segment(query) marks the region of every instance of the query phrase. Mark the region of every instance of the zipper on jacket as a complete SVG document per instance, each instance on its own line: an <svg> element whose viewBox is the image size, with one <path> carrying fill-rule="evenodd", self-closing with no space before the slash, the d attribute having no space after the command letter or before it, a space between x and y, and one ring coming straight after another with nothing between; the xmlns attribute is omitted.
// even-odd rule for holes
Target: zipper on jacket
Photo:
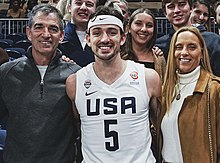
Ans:
<svg viewBox="0 0 220 163"><path fill-rule="evenodd" d="M44 83L43 79L41 79L40 85L40 89L41 99L43 99L43 95Z"/></svg>

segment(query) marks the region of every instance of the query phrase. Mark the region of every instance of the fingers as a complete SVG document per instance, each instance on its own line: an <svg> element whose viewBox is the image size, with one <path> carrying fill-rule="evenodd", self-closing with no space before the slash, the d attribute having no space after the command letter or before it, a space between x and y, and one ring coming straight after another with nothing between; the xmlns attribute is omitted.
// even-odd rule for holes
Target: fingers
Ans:
<svg viewBox="0 0 220 163"><path fill-rule="evenodd" d="M157 56L162 56L163 54L163 52L159 47L155 46L152 48L154 54Z"/></svg>
<svg viewBox="0 0 220 163"><path fill-rule="evenodd" d="M62 55L62 60L66 62L70 62L74 63L75 62L68 57L64 55Z"/></svg>

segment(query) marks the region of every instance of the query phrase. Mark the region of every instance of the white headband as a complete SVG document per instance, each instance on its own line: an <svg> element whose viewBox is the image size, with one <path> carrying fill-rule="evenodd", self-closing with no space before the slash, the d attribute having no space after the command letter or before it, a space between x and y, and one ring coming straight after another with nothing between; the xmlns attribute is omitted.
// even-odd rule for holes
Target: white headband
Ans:
<svg viewBox="0 0 220 163"><path fill-rule="evenodd" d="M122 29L122 31L124 31L123 26L123 25L122 21L118 18L114 16L108 15L99 15L94 18L89 20L88 26L87 28L88 32L90 28L96 25L116 25Z"/></svg>

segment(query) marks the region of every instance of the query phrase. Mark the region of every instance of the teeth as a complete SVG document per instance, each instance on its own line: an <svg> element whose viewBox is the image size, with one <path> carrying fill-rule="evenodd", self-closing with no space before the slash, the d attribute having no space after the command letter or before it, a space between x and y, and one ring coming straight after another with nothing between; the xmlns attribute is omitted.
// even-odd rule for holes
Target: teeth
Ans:
<svg viewBox="0 0 220 163"><path fill-rule="evenodd" d="M100 49L105 50L110 49L110 47L106 46L102 47L104 46L100 47Z"/></svg>
<svg viewBox="0 0 220 163"><path fill-rule="evenodd" d="M81 13L81 14L78 15L82 16L87 16L87 14Z"/></svg>
<svg viewBox="0 0 220 163"><path fill-rule="evenodd" d="M190 59L186 59L180 58L180 61L186 62L190 62Z"/></svg>
<svg viewBox="0 0 220 163"><path fill-rule="evenodd" d="M44 41L41 42L44 44L50 44L50 42Z"/></svg>
<svg viewBox="0 0 220 163"><path fill-rule="evenodd" d="M140 36L147 36L147 34L137 34Z"/></svg>

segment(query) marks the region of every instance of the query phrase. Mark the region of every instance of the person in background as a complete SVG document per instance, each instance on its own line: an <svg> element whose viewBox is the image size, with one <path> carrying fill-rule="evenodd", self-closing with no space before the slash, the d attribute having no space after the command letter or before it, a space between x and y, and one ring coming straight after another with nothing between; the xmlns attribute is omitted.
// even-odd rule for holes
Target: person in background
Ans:
<svg viewBox="0 0 220 163"><path fill-rule="evenodd" d="M48 4L41 4L34 7L31 13L26 31L28 39L32 42L32 46L27 50L27 56L11 61L0 66L0 119L8 114L6 144L4 150L4 162L10 163L21 162L35 162L42 163L51 162L56 163L73 162L75 158L74 138L78 136L76 133L76 123L74 123L73 112L71 106L71 102L67 96L65 89L65 82L68 76L80 69L80 66L70 62L66 62L61 59L62 53L57 49L59 42L64 38L64 30L63 17L56 8Z"/></svg>
<svg viewBox="0 0 220 163"><path fill-rule="evenodd" d="M56 8L60 11L63 16L63 19L66 25L71 19L71 13L69 11L70 0L59 0L56 6Z"/></svg>
<svg viewBox="0 0 220 163"><path fill-rule="evenodd" d="M7 53L4 49L0 48L0 65L2 65L4 63L9 61L9 57Z"/></svg>
<svg viewBox="0 0 220 163"><path fill-rule="evenodd" d="M34 6L35 6L39 3L38 2L37 0L29 0L24 4L23 8L25 12L27 17L29 17L29 15Z"/></svg>
<svg viewBox="0 0 220 163"><path fill-rule="evenodd" d="M201 162L208 163L219 163L220 161L220 115L220 78L213 75L210 64L208 52L203 37L197 28L193 27L182 27L175 32L171 41L167 64L167 68L163 87L162 100L161 124L162 138L163 136L162 157L164 163L170 162L187 163L197 163Z"/></svg>
<svg viewBox="0 0 220 163"><path fill-rule="evenodd" d="M90 63L94 61L94 55L90 47L87 45L85 35L86 37L86 31L89 18L90 15L95 12L96 7L96 3L98 3L98 0L72 0L69 9L70 14L71 12L71 21L67 23L67 24L64 31L65 33L64 37L64 41L68 41L70 44L68 51L65 55L74 61L79 65L83 67ZM64 46L64 50L68 48Z"/></svg>
<svg viewBox="0 0 220 163"><path fill-rule="evenodd" d="M111 3L116 5L121 9L121 12L124 18L124 26L126 26L129 20L130 14L128 6L128 2L125 0L107 0L105 4L105 6L113 7L115 6L111 6L110 2Z"/></svg>
<svg viewBox="0 0 220 163"><path fill-rule="evenodd" d="M21 1L19 0L12 0L12 3L11 8L8 9L7 14L6 16L10 18L24 18L25 16L25 12L21 7Z"/></svg>
<svg viewBox="0 0 220 163"><path fill-rule="evenodd" d="M193 0L192 11L190 18L192 25L196 27L200 26L202 26L198 28L204 28L204 27L209 31L211 31L211 25L210 18L211 12L210 3L208 1L204 0Z"/></svg>
<svg viewBox="0 0 220 163"><path fill-rule="evenodd" d="M166 59L167 59L169 50L170 44L171 39L175 31L182 27L187 26L192 26L191 22L190 21L190 15L192 11L192 1L190 0L163 0L162 3L162 8L166 17L171 24L172 24L172 28L170 30L169 34L165 35L161 37L156 40L156 46L158 46L163 52ZM206 30L200 30L205 41L209 54L212 70L215 75L220 76L220 36L215 33L211 32L207 32Z"/></svg>
<svg viewBox="0 0 220 163"><path fill-rule="evenodd" d="M71 100L75 116L81 123L82 146L83 162L88 163L92 162L97 163L112 163L117 160L121 163L155 163L155 159L152 152L151 147L152 138L151 137L149 121L149 110L157 108L159 104L157 100L161 95L161 83L159 75L152 69L145 68L143 64L136 63L129 60L123 60L120 55L120 46L124 44L126 40L126 35L123 26L123 17L120 12L116 9L104 6L99 6L95 13L91 15L88 25L86 38L88 43L91 47L95 55L95 62L91 63L74 74L69 77L66 82L66 90L68 95Z"/></svg>
<svg viewBox="0 0 220 163"><path fill-rule="evenodd" d="M135 10L130 17L128 25L128 30L126 42L126 48L124 48L128 50L121 54L122 59L127 59L134 60L134 61L145 65L145 67L155 69L161 77L161 81L163 81L164 76L166 67L166 63L165 59L163 55L156 55L155 52L154 47L157 35L157 31L156 20L153 14L150 10L142 8Z"/></svg>
<svg viewBox="0 0 220 163"><path fill-rule="evenodd" d="M214 6L215 16L215 20L217 24L219 36L220 34L220 1L216 1L215 5Z"/></svg>

